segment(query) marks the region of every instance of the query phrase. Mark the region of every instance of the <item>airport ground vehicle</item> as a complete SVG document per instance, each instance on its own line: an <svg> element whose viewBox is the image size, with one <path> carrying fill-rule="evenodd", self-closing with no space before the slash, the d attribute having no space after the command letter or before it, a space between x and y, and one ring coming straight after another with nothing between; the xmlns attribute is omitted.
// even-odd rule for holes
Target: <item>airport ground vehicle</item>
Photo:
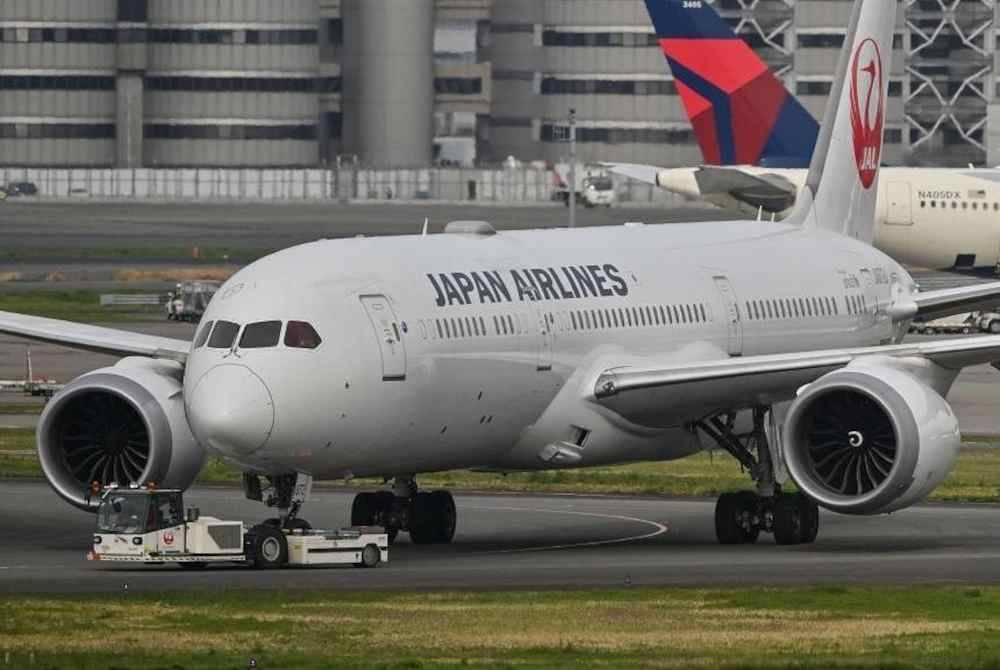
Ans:
<svg viewBox="0 0 1000 670"><path fill-rule="evenodd" d="M920 323L913 323L910 328L911 332L929 335L941 333L956 333L969 334L978 329L977 321L978 313L962 313Z"/></svg>
<svg viewBox="0 0 1000 670"><path fill-rule="evenodd" d="M189 321L198 321L207 308L210 301L219 288L218 282L205 281L182 282L176 285L175 290L168 294L165 307L168 320Z"/></svg>
<svg viewBox="0 0 1000 670"><path fill-rule="evenodd" d="M302 520L293 521L291 529L282 529L275 523L266 523L247 529L241 521L228 521L201 515L197 508L184 509L182 490L160 490L147 487L125 488L112 486L102 490L93 549L88 554L88 560L156 564L173 563L189 568L205 567L209 563L242 563L259 569L278 568L288 565L326 565L351 564L360 567L374 567L388 559L388 538L383 528L359 527L330 531L312 529Z"/></svg>
<svg viewBox="0 0 1000 670"><path fill-rule="evenodd" d="M612 179L609 172L602 167L577 165L575 172L575 183L572 190L569 185L574 180L571 176L570 164L561 163L555 166L554 171L557 183L557 197L568 205L570 192L575 196L576 202L589 208L600 206L611 207L615 200L615 193Z"/></svg>
<svg viewBox="0 0 1000 670"><path fill-rule="evenodd" d="M22 196L34 196L38 194L38 189L35 183L31 182L11 182L2 189L6 195L11 197Z"/></svg>
<svg viewBox="0 0 1000 670"><path fill-rule="evenodd" d="M1000 334L1000 313L992 311L984 311L979 313L975 320L975 324L978 329L983 332L987 332L993 334Z"/></svg>

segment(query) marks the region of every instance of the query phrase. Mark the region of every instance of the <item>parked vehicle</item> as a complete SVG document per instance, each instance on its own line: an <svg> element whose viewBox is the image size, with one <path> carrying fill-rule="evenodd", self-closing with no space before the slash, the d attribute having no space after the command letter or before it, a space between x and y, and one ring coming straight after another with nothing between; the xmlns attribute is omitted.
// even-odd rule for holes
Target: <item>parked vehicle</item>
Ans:
<svg viewBox="0 0 1000 670"><path fill-rule="evenodd" d="M609 172L604 168L593 166L586 166L578 164L575 171L575 185L571 190L569 186L571 179L570 163L560 163L553 168L556 181L557 197L568 205L571 191L574 195L577 203L589 208L599 206L611 207L615 200L615 194L613 182Z"/></svg>
<svg viewBox="0 0 1000 670"><path fill-rule="evenodd" d="M165 304L166 313L168 320L189 321L198 321L207 308L210 301L219 287L219 283L210 281L195 281L191 282L178 283L174 291L169 293Z"/></svg>
<svg viewBox="0 0 1000 670"><path fill-rule="evenodd" d="M976 324L978 329L983 332L987 332L993 334L1000 334L1000 313L996 312L981 312L976 320Z"/></svg>
<svg viewBox="0 0 1000 670"><path fill-rule="evenodd" d="M35 183L26 181L24 182L12 182L7 184L3 189L6 195L11 197L22 196L36 196L38 193L38 189Z"/></svg>
<svg viewBox="0 0 1000 670"><path fill-rule="evenodd" d="M928 335L943 333L953 333L970 334L978 329L977 321L978 313L962 313L926 322L914 322L910 327L910 332Z"/></svg>

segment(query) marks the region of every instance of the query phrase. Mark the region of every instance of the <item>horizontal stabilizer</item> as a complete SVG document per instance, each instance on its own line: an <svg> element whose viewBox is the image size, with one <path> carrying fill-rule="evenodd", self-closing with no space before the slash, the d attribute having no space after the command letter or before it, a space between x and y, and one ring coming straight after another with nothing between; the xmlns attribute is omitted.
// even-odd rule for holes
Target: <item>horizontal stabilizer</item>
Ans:
<svg viewBox="0 0 1000 670"><path fill-rule="evenodd" d="M752 174L736 168L704 166L695 171L695 178L703 197L715 194L727 194L755 208L760 207L770 212L782 212L794 204L798 188L787 178L774 173Z"/></svg>

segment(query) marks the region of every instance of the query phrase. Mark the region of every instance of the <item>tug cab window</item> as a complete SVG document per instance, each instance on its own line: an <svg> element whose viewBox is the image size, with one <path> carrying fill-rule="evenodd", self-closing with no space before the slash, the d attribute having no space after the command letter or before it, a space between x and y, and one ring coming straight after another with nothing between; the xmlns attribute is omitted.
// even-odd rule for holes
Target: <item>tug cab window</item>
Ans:
<svg viewBox="0 0 1000 670"><path fill-rule="evenodd" d="M209 348L226 349L231 348L239 331L240 327L238 324L226 321L218 321L213 330L208 343Z"/></svg>
<svg viewBox="0 0 1000 670"><path fill-rule="evenodd" d="M240 339L240 349L266 348L275 347L279 344L282 324L281 320L252 323L246 326Z"/></svg>
<svg viewBox="0 0 1000 670"><path fill-rule="evenodd" d="M198 334L194 344L194 348L200 348L206 344L214 322L210 321L208 323L204 324Z"/></svg>
<svg viewBox="0 0 1000 670"><path fill-rule="evenodd" d="M322 341L320 337L313 327L309 323L298 321L289 321L285 332L284 341L285 346L293 348L314 349L318 347Z"/></svg>

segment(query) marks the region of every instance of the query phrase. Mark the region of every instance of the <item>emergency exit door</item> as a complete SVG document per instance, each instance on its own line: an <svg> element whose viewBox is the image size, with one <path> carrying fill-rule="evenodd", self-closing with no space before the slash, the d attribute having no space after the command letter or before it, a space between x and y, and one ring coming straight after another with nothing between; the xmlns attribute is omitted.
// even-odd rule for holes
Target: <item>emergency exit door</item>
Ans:
<svg viewBox="0 0 1000 670"><path fill-rule="evenodd" d="M381 355L383 380L404 380L406 375L406 357L405 348L402 338L401 324L396 317L388 299L382 295L367 295L360 298L372 324Z"/></svg>
<svg viewBox="0 0 1000 670"><path fill-rule="evenodd" d="M910 184L905 182L888 182L886 194L888 202L888 209L886 222L890 225L904 225L908 226L913 224L911 205L911 193Z"/></svg>
<svg viewBox="0 0 1000 670"><path fill-rule="evenodd" d="M742 356L742 327L737 300L732 286L728 278L724 276L715 276L713 279L719 292L723 299L725 310L725 319L727 324L728 340L728 352L730 356Z"/></svg>

